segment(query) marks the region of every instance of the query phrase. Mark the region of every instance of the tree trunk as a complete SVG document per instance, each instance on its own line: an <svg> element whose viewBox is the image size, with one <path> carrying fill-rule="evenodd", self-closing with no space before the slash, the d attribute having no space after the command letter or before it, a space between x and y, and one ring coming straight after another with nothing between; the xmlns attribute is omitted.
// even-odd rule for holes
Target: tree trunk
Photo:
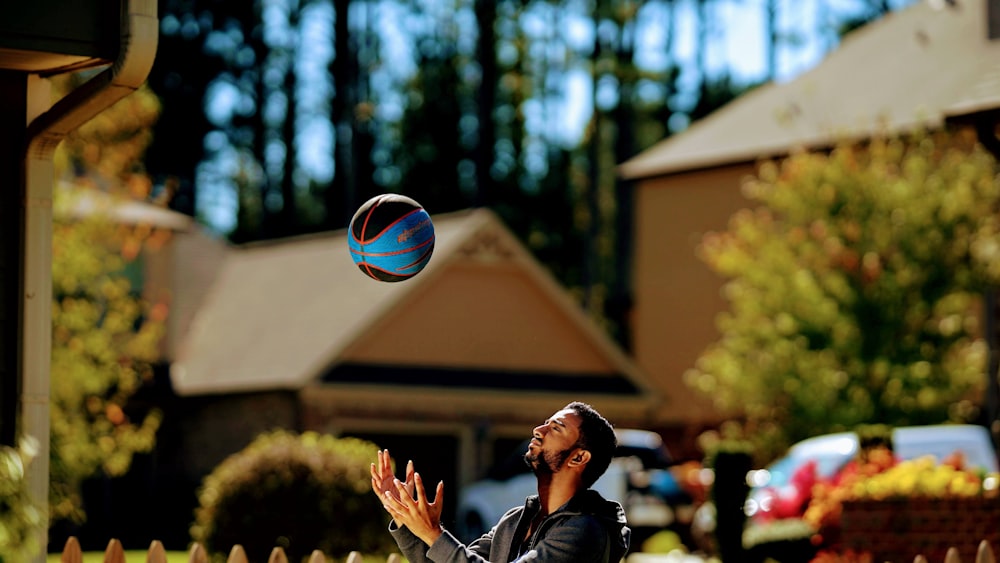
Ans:
<svg viewBox="0 0 1000 563"><path fill-rule="evenodd" d="M326 211L326 228L333 229L345 227L350 220L351 211L356 205L352 142L354 95L352 80L354 67L354 54L351 46L348 17L351 1L347 0L334 0L335 21L334 28L334 59L331 65L334 87L334 94L331 110L331 118L334 137L334 156L335 168L333 180L325 195Z"/></svg>
<svg viewBox="0 0 1000 563"><path fill-rule="evenodd" d="M490 172L493 162L493 154L496 141L496 128L492 114L496 104L496 87L498 80L498 72L496 58L496 40L495 27L497 14L495 0L475 0L476 18L479 32L477 48L477 57L481 70L481 79L477 98L478 140L474 152L476 168L476 191L474 203L477 207L486 207L493 203L493 188Z"/></svg>

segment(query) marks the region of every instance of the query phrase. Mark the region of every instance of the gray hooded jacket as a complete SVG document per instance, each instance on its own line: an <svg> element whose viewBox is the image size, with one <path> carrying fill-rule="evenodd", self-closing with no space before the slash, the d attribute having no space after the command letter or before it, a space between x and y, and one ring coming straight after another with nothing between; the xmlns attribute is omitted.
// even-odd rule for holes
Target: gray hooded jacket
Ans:
<svg viewBox="0 0 1000 563"><path fill-rule="evenodd" d="M566 563L618 563L624 557L629 545L630 530L627 526L623 508L619 503L604 499L597 491L587 490L578 494L542 521L526 545L522 543L531 521L538 513L540 506L538 495L528 496L524 506L510 509L489 533L465 546L446 530L429 548L408 530L390 523L390 531L403 554L412 563L505 563L509 562Z"/></svg>

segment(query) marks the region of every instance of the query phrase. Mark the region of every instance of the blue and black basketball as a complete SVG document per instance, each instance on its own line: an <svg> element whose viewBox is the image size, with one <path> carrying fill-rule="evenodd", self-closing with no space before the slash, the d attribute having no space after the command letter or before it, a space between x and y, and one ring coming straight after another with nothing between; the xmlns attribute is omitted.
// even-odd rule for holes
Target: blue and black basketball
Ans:
<svg viewBox="0 0 1000 563"><path fill-rule="evenodd" d="M379 281L396 282L408 279L420 272L430 260L434 248L435 236L433 224L429 215L420 204L408 197L397 194L382 194L369 200L358 209L350 223L349 247L352 258L363 273Z"/></svg>

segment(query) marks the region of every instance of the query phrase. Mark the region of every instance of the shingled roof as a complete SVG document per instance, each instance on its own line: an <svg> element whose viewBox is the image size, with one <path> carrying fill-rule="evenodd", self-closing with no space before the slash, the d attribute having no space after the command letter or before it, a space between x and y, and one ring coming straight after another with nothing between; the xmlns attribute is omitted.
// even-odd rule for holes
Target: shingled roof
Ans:
<svg viewBox="0 0 1000 563"><path fill-rule="evenodd" d="M824 148L841 139L864 138L877 131L905 131L921 126L938 126L949 118L1000 107L1000 40L990 40L988 31L987 2L996 0L943 0L935 2L921 1L853 32L817 66L786 83L768 83L742 96L699 121L685 131L659 143L620 165L620 173L630 180L780 156L798 148Z"/></svg>
<svg viewBox="0 0 1000 563"><path fill-rule="evenodd" d="M597 327L491 211L483 209L433 216L437 239L433 257L427 268L411 280L395 283L376 282L363 275L350 259L345 231L234 248L227 252L213 284L179 347L171 369L172 385L181 396L281 389L294 390L321 383L369 385L412 376L420 385L451 385L447 371L478 374L462 378L470 387L508 389L521 384L526 391L555 378L570 383L563 390L628 395L645 404L657 403L654 392L628 357Z"/></svg>

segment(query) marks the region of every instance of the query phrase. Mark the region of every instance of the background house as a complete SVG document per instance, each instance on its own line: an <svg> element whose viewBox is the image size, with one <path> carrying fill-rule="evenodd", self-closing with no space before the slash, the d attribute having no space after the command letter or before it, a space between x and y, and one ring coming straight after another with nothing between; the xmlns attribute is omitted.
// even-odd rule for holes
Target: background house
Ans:
<svg viewBox="0 0 1000 563"><path fill-rule="evenodd" d="M1000 5L997 0L959 0L952 2L920 2L851 33L822 63L788 83L770 83L751 91L695 124L688 130L658 144L620 165L621 174L635 184L634 304L634 359L670 400L661 413L665 420L678 426L714 420L718 417L702 398L691 395L682 379L704 348L719 337L713 322L726 305L720 294L721 282L696 256L696 248L705 232L725 229L730 215L751 203L740 194L741 179L755 172L760 160L780 158L797 149L823 150L844 139L864 139L876 132L895 133L926 127L974 126L984 147L998 154L997 126L1000 116ZM990 391L985 403L996 434L999 430L995 352L993 365L989 366ZM995 298L990 295L988 316L993 349L997 349Z"/></svg>

